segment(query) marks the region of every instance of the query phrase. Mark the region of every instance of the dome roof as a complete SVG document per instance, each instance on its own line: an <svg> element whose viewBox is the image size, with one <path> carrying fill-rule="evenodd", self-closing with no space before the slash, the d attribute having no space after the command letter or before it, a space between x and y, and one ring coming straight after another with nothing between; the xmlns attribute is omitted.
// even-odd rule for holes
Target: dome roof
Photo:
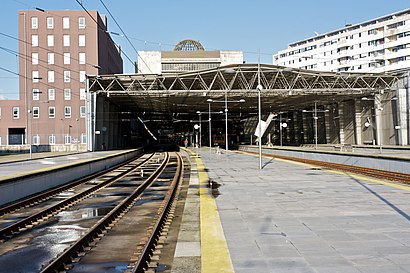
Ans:
<svg viewBox="0 0 410 273"><path fill-rule="evenodd" d="M205 50L201 43L197 41L193 40L184 40L182 41L181 41L175 46L174 51L197 51L201 50L203 51Z"/></svg>

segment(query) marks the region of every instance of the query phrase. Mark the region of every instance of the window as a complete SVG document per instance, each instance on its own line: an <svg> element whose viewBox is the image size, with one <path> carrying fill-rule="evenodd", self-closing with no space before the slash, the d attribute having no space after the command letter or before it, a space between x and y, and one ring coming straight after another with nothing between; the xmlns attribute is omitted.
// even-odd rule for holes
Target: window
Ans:
<svg viewBox="0 0 410 273"><path fill-rule="evenodd" d="M70 71L64 71L64 82L70 82Z"/></svg>
<svg viewBox="0 0 410 273"><path fill-rule="evenodd" d="M79 53L79 64L85 64L86 62L86 58L85 53Z"/></svg>
<svg viewBox="0 0 410 273"><path fill-rule="evenodd" d="M33 138L33 145L40 145L40 137L37 133L37 135L34 135Z"/></svg>
<svg viewBox="0 0 410 273"><path fill-rule="evenodd" d="M79 81L81 82L85 82L86 78L86 71L80 71L79 74Z"/></svg>
<svg viewBox="0 0 410 273"><path fill-rule="evenodd" d="M81 136L81 144L86 144L87 139L86 134L82 133Z"/></svg>
<svg viewBox="0 0 410 273"><path fill-rule="evenodd" d="M55 118L55 108L54 106L50 106L49 108L48 106L48 114L49 118Z"/></svg>
<svg viewBox="0 0 410 273"><path fill-rule="evenodd" d="M63 29L69 29L70 25L70 19L67 17L63 17Z"/></svg>
<svg viewBox="0 0 410 273"><path fill-rule="evenodd" d="M48 64L54 64L54 53L48 53Z"/></svg>
<svg viewBox="0 0 410 273"><path fill-rule="evenodd" d="M0 108L0 120L1 118L1 106Z"/></svg>
<svg viewBox="0 0 410 273"><path fill-rule="evenodd" d="M79 46L85 46L86 42L85 35L80 35L78 36Z"/></svg>
<svg viewBox="0 0 410 273"><path fill-rule="evenodd" d="M39 109L40 111L39 107L33 107L33 113L32 111L33 115L33 118L39 118Z"/></svg>
<svg viewBox="0 0 410 273"><path fill-rule="evenodd" d="M32 17L31 20L31 28L34 29L38 29L38 18L36 17Z"/></svg>
<svg viewBox="0 0 410 273"><path fill-rule="evenodd" d="M48 89L48 100L55 100L55 89Z"/></svg>
<svg viewBox="0 0 410 273"><path fill-rule="evenodd" d="M54 27L54 21L53 17L47 17L47 29L53 29Z"/></svg>
<svg viewBox="0 0 410 273"><path fill-rule="evenodd" d="M65 144L71 144L71 136L67 134L66 136L65 134Z"/></svg>
<svg viewBox="0 0 410 273"><path fill-rule="evenodd" d="M54 73L55 75L54 71L48 71L48 82L54 82L55 78L54 75L55 77Z"/></svg>
<svg viewBox="0 0 410 273"><path fill-rule="evenodd" d="M38 45L38 35L31 35L31 42L33 47L37 47Z"/></svg>
<svg viewBox="0 0 410 273"><path fill-rule="evenodd" d="M80 116L81 118L85 118L86 116L86 107L84 106L80 106Z"/></svg>
<svg viewBox="0 0 410 273"><path fill-rule="evenodd" d="M86 25L85 24L85 17L79 17L78 20L78 25L79 29L84 29Z"/></svg>
<svg viewBox="0 0 410 273"><path fill-rule="evenodd" d="M80 88L80 100L86 100L86 95L85 88Z"/></svg>
<svg viewBox="0 0 410 273"><path fill-rule="evenodd" d="M52 47L54 46L54 35L47 35L47 46Z"/></svg>
<svg viewBox="0 0 410 273"><path fill-rule="evenodd" d="M70 46L70 36L68 35L63 35L63 46Z"/></svg>
<svg viewBox="0 0 410 273"><path fill-rule="evenodd" d="M39 71L32 71L32 82L34 83L38 83L40 78L39 75Z"/></svg>
<svg viewBox="0 0 410 273"><path fill-rule="evenodd" d="M55 145L56 143L56 137L54 135L50 135L49 138L49 144L51 145Z"/></svg>
<svg viewBox="0 0 410 273"><path fill-rule="evenodd" d="M71 100L71 89L64 89L64 100Z"/></svg>
<svg viewBox="0 0 410 273"><path fill-rule="evenodd" d="M69 106L65 106L64 109L64 114L65 118L71 118L71 107Z"/></svg>
<svg viewBox="0 0 410 273"><path fill-rule="evenodd" d="M40 94L40 93L39 89L32 89L32 99L35 100L39 100Z"/></svg>
<svg viewBox="0 0 410 273"><path fill-rule="evenodd" d="M12 109L13 119L19 119L19 107L13 107Z"/></svg>
<svg viewBox="0 0 410 273"><path fill-rule="evenodd" d="M66 64L70 64L70 53L63 53L63 63Z"/></svg>
<svg viewBox="0 0 410 273"><path fill-rule="evenodd" d="M32 53L32 64L34 65L38 65L39 60L38 53Z"/></svg>

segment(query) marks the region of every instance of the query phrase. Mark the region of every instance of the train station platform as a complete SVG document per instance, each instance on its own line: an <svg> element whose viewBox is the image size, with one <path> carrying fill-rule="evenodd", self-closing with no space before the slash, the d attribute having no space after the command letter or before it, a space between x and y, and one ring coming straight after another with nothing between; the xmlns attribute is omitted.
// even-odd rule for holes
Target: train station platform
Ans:
<svg viewBox="0 0 410 273"><path fill-rule="evenodd" d="M28 154L18 154L0 155L0 181L5 179L18 177L29 174L43 172L47 170L54 169L86 161L99 159L122 152L117 150L113 150L109 151L88 152L82 153L63 153L57 152L37 153L33 153L31 160Z"/></svg>
<svg viewBox="0 0 410 273"><path fill-rule="evenodd" d="M410 186L387 182L352 174L323 169L314 166L271 158L263 158L263 169L259 170L259 160L257 156L243 153L230 151L217 154L207 148L198 149L192 148L190 157L193 167L190 186L174 261L173 273L184 272L182 268L191 268L191 272L234 272L238 273L261 272L314 272L318 273L331 272L410 272ZM207 188L209 180L213 181L213 187ZM201 271L194 270L200 261ZM196 198L199 204L195 205Z"/></svg>

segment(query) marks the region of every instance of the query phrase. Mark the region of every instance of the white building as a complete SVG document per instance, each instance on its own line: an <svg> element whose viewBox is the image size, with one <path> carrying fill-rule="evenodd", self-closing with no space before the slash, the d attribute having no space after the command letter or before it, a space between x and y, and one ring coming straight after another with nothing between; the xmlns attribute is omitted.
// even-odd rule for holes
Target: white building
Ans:
<svg viewBox="0 0 410 273"><path fill-rule="evenodd" d="M206 51L199 42L191 40L184 40L177 44L173 51L138 51L138 69L137 73L146 74L158 74L175 73L208 69L231 64L243 64L243 51L225 50L226 51L218 50Z"/></svg>
<svg viewBox="0 0 410 273"><path fill-rule="evenodd" d="M293 43L289 45L287 49L280 51L273 56L273 64L278 65L296 68L324 71L342 72L346 71L361 72L383 72L410 68L410 8L402 11L354 25L347 25L343 28Z"/></svg>

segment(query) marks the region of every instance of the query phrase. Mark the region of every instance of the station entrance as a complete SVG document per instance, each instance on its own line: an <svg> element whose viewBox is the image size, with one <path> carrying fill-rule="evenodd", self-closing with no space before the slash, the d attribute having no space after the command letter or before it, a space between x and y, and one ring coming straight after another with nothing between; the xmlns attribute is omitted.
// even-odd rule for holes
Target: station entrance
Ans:
<svg viewBox="0 0 410 273"><path fill-rule="evenodd" d="M407 99L408 90L404 88L403 77L399 74L338 73L310 71L263 64L242 64L225 66L206 70L165 75L142 74L124 75L90 76L88 80L88 112L96 115L88 115L88 136L91 140L89 149L97 150L104 144L110 149L141 146L147 143L171 141L181 145L187 137L191 145L231 147L242 144L255 144L259 139L255 134L258 123L258 110L262 112L263 130L261 140L263 145L344 144L375 145L379 143L397 145L408 145Z"/></svg>

